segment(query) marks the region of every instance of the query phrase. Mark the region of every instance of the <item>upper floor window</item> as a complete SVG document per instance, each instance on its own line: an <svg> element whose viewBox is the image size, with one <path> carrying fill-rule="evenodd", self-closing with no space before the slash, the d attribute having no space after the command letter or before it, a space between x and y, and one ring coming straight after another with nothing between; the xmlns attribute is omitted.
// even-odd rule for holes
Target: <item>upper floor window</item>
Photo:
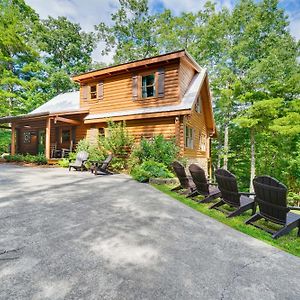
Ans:
<svg viewBox="0 0 300 300"><path fill-rule="evenodd" d="M185 126L185 147L188 148L193 149L194 147L194 129L188 126Z"/></svg>
<svg viewBox="0 0 300 300"><path fill-rule="evenodd" d="M155 73L153 73L148 75L142 76L142 98L156 97L155 78Z"/></svg>
<svg viewBox="0 0 300 300"><path fill-rule="evenodd" d="M90 88L90 99L96 99L97 97L97 85L91 85Z"/></svg>
<svg viewBox="0 0 300 300"><path fill-rule="evenodd" d="M201 96L199 96L196 102L195 106L195 110L197 113L201 113L201 105L202 103Z"/></svg>

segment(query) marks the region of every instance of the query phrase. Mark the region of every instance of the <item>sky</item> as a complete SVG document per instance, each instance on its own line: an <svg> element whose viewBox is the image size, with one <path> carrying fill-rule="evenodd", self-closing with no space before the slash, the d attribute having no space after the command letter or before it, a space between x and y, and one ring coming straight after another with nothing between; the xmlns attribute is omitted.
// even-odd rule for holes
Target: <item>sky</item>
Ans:
<svg viewBox="0 0 300 300"><path fill-rule="evenodd" d="M117 10L119 6L118 0L35 0L25 0L25 2L33 8L40 16L43 19L49 16L55 17L64 16L73 22L79 23L84 31L94 31L94 25L104 22L108 25L111 21L110 15ZM207 0L149 0L149 7L152 12L160 12L166 8L171 10L176 16L182 12L191 12L196 11L202 8L206 1ZM279 6L285 9L289 17L290 24L289 28L291 33L296 39L300 40L300 0L279 0L280 2ZM99 43L92 56L95 61L101 61L107 63L112 62L112 57L113 53L107 56L103 57L100 52L104 46L103 43ZM218 7L225 7L232 8L237 0L214 0Z"/></svg>

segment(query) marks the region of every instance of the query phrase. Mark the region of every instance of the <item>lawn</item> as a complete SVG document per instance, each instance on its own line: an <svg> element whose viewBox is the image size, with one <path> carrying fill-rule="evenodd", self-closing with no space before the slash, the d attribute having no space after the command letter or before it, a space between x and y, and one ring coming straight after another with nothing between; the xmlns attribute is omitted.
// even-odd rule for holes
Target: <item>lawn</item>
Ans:
<svg viewBox="0 0 300 300"><path fill-rule="evenodd" d="M272 239L271 235L261 230L249 225L244 224L245 220L247 220L250 216L251 211L247 212L240 216L232 218L226 218L226 215L214 209L209 209L212 203L204 204L200 204L195 201L177 193L171 191L172 186L164 185L153 185L154 187L175 199L194 209L219 221L235 229L267 243L287 252L300 257L300 237L297 237L297 229L295 229L287 235L283 236L276 240ZM267 225L270 227L270 224Z"/></svg>

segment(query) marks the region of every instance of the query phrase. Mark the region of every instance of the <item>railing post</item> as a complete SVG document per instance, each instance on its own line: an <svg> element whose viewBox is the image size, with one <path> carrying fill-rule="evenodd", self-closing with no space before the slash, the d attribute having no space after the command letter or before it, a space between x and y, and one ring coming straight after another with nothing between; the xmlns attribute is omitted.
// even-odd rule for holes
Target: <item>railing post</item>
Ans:
<svg viewBox="0 0 300 300"><path fill-rule="evenodd" d="M51 119L49 118L47 118L46 123L46 130L45 147L45 155L47 159L50 159L50 140L51 124Z"/></svg>

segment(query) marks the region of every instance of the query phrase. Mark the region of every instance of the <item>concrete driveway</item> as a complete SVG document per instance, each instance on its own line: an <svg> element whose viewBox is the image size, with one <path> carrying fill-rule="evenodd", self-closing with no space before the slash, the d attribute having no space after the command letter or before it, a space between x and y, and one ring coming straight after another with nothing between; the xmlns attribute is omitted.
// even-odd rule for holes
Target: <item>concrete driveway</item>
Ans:
<svg viewBox="0 0 300 300"><path fill-rule="evenodd" d="M138 183L123 175L96 177L88 173L70 172L64 169L19 167L2 163L0 170L0 299L185 299L300 299L300 259L245 235L191 209L161 193L148 185Z"/></svg>

